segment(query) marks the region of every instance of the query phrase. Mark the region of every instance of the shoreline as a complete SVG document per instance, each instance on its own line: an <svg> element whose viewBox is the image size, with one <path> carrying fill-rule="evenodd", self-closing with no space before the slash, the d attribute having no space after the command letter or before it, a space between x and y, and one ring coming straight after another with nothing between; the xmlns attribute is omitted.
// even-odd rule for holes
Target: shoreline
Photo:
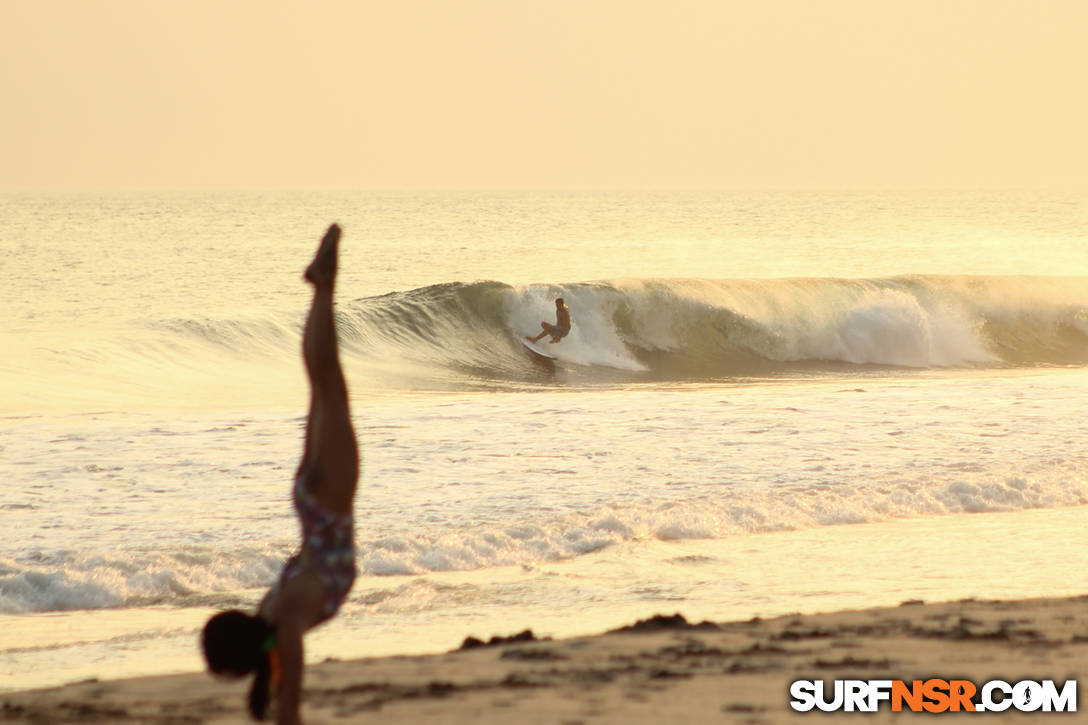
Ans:
<svg viewBox="0 0 1088 725"><path fill-rule="evenodd" d="M984 600L1074 596L1088 591L1082 579L1067 574L1088 569L1088 552L1075 547L1053 558L1053 541L1074 540L1083 528L1083 507L972 514L961 514L857 524L845 524L711 540L624 542L581 557L539 564L397 576L361 576L339 616L307 635L308 662L441 653L459 646L466 635L508 634L531 627L537 634L566 639L594 635L660 612L682 611L689 619L727 621L893 606L909 598L929 601ZM218 609L254 606L266 589L259 586L191 607L137 607L0 615L7 656L0 656L0 694L59 686L95 677L101 681L201 671L204 667L194 643L204 622ZM950 550L970 565L968 577L961 568L944 565Z"/></svg>
<svg viewBox="0 0 1088 725"><path fill-rule="evenodd" d="M572 639L514 641L439 654L324 661L307 667L302 712L304 722L584 723L699 722L771 723L810 715L790 709L789 683L798 679L965 679L980 684L993 679L1069 681L1088 669L1088 594L1069 597L924 603L909 601L897 606L716 623L664 618L641 620L637 631L615 631ZM249 723L243 707L249 681L219 681L202 672L104 681L95 679L48 688L0 694L0 720L22 723L64 722ZM1014 713L1003 713L1023 723L1054 716L1047 713ZM899 717L886 704L866 721L882 722ZM860 713L835 713L821 717L856 720ZM510 635L514 632L476 632L475 636Z"/></svg>

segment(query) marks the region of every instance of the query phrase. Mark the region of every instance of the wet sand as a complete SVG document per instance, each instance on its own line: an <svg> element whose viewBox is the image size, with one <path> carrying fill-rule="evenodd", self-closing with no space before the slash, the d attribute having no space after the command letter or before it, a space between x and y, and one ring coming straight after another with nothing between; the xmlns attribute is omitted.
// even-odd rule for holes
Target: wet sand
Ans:
<svg viewBox="0 0 1088 725"><path fill-rule="evenodd" d="M876 715L795 713L790 707L789 684L796 679L967 679L979 684L992 679L1068 681L1088 671L1088 597L937 603L906 602L897 607L721 623L691 622L672 615L653 617L623 630L566 640L528 639L529 633L497 643L466 642L470 647L444 654L324 662L307 668L302 716L307 723L441 722L446 723L693 723L773 723L814 716L826 721L884 722L910 715L891 712L886 702ZM29 723L96 722L189 723L247 723L243 705L248 683L217 680L203 673L109 681L90 681L0 696L0 720ZM1063 715L1009 712L988 715L988 721L1043 722Z"/></svg>

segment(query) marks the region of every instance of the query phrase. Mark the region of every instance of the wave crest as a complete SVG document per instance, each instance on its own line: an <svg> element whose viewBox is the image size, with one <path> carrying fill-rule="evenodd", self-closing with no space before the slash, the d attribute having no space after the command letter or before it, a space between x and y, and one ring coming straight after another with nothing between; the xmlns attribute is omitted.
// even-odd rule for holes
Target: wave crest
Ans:
<svg viewBox="0 0 1088 725"><path fill-rule="evenodd" d="M840 371L851 366L944 367L995 367L1088 364L1088 278L904 276L878 279L760 279L756 280L632 279L585 283L514 286L500 282L447 283L340 303L337 315L346 360L353 380L412 387L551 380L554 373L534 361L518 343L523 336L539 332L541 321L554 321L554 298L563 296L572 310L573 330L554 348L567 382L632 380L689 381L768 376L794 371ZM251 359L264 354L294 360L301 324L272 318L246 321L172 321L158 325L157 332ZM195 350L156 339L155 346L144 340L144 348Z"/></svg>
<svg viewBox="0 0 1088 725"><path fill-rule="evenodd" d="M1005 278L916 276L881 279L690 280L620 280L607 282L515 287L498 282L452 283L354 301L345 313L354 354L375 360L400 358L420 364L471 371L496 378L522 377L527 366L516 339L537 332L541 320L554 320L554 297L564 296L575 320L571 334L553 348L562 362L658 377L708 378L766 373L797 365L879 365L924 368L929 367L1088 364L1088 278Z"/></svg>

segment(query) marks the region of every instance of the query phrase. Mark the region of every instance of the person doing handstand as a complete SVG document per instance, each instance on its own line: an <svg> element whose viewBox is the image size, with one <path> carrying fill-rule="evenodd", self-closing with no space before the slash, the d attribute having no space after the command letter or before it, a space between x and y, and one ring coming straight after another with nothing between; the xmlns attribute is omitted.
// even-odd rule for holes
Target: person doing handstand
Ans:
<svg viewBox="0 0 1088 725"><path fill-rule="evenodd" d="M205 624L201 642L209 670L216 674L238 678L256 674L249 698L249 710L254 719L264 719L272 692L277 697L276 722L283 724L299 723L304 633L334 616L346 598L356 575L353 528L353 507L359 472L358 446L350 416L348 394L339 359L333 307L340 227L331 224L303 277L315 288L303 335L302 352L312 392L302 457L291 491L303 534L298 553L287 561L279 577L261 601L254 615L237 610L218 613Z"/></svg>
<svg viewBox="0 0 1088 725"><path fill-rule="evenodd" d="M571 321L569 308L565 304L563 298L557 298L555 302L556 306L556 324L553 325L545 321L540 323L544 331L535 337L526 336L527 340L534 343L547 335L551 335L550 343L554 344L558 342L570 332L571 326Z"/></svg>

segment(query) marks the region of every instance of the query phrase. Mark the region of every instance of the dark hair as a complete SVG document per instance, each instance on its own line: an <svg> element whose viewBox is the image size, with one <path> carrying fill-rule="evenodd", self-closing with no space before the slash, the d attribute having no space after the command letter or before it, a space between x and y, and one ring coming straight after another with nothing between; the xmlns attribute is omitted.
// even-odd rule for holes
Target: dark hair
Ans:
<svg viewBox="0 0 1088 725"><path fill-rule="evenodd" d="M556 303L559 304L565 304L564 299L560 297L556 299Z"/></svg>
<svg viewBox="0 0 1088 725"><path fill-rule="evenodd" d="M263 720L269 705L270 670L269 647L274 635L272 627L261 618L238 610L219 612L207 621L202 633L202 648L209 670L218 675L240 678L252 673L256 674L249 696L248 708L252 717L257 720Z"/></svg>

